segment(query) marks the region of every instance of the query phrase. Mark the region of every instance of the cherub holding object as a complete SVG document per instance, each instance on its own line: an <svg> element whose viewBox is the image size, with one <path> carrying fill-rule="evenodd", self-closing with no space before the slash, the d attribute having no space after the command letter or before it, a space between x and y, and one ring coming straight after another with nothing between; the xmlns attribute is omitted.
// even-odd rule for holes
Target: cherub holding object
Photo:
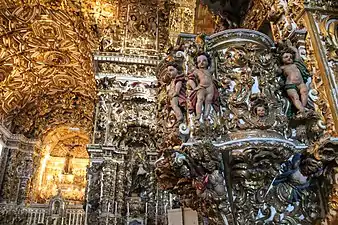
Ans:
<svg viewBox="0 0 338 225"><path fill-rule="evenodd" d="M167 87L167 91L170 101L171 108L172 108L175 114L176 118L178 122L183 122L184 117L181 108L185 106L186 100L185 79L183 73L183 68L179 65L175 63L169 63L167 67L168 73L169 73L171 82L170 83Z"/></svg>
<svg viewBox="0 0 338 225"><path fill-rule="evenodd" d="M286 41L288 49L292 51L295 55L289 52L284 52L281 57L281 60L283 64L279 69L279 73L283 73L286 79L285 85L285 89L289 98L297 109L299 113L305 113L308 97L308 89L306 83L307 79L310 75L306 68L306 67L296 47L292 46L290 39Z"/></svg>
<svg viewBox="0 0 338 225"><path fill-rule="evenodd" d="M208 117L211 109L211 105L217 111L219 111L219 93L217 89L217 82L212 76L215 70L214 66L211 62L210 57L205 53L200 53L195 59L195 64L197 68L193 70L193 71L189 76L188 84L191 88L193 90L190 95L190 100L191 102L190 109L196 113L196 118L197 122L199 120L202 114L202 108L204 104L203 118L205 121Z"/></svg>

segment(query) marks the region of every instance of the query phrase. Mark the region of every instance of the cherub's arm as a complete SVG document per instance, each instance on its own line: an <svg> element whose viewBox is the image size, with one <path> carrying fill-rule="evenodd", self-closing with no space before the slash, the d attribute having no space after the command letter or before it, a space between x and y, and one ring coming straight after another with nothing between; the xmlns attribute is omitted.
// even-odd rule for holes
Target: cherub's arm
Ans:
<svg viewBox="0 0 338 225"><path fill-rule="evenodd" d="M192 88L190 89L195 89L196 87L196 83L191 79L188 80L188 85Z"/></svg>
<svg viewBox="0 0 338 225"><path fill-rule="evenodd" d="M288 47L288 48L294 52L295 54L295 59L298 60L302 60L302 58L301 58L297 48L293 46L290 40L288 38L286 42Z"/></svg>
<svg viewBox="0 0 338 225"><path fill-rule="evenodd" d="M179 93L182 87L182 81L178 81L175 86L175 96L174 94L175 97L180 95L179 94Z"/></svg>
<svg viewBox="0 0 338 225"><path fill-rule="evenodd" d="M211 64L209 70L209 71L211 75L214 74L215 70L216 72L216 65L215 61L216 55L218 53L213 54L214 57L212 57Z"/></svg>

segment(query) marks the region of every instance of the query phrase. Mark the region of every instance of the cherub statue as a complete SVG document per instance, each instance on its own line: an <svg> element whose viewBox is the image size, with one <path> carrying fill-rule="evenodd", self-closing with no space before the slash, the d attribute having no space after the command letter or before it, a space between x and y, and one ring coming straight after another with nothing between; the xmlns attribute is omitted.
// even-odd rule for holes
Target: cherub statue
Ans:
<svg viewBox="0 0 338 225"><path fill-rule="evenodd" d="M290 159L282 165L282 173L278 175L274 180L272 184L274 186L285 183L289 184L292 189L288 201L290 203L296 202L302 199L303 192L307 190L311 185L311 180L314 178L319 176L322 172L322 165L321 161L318 161L312 158L310 158L300 153L297 153Z"/></svg>
<svg viewBox="0 0 338 225"><path fill-rule="evenodd" d="M205 53L200 53L195 59L195 64L197 68L193 70L193 71L189 76L188 84L191 88L193 90L190 95L191 107L190 105L191 110L197 114L195 118L198 122L202 114L202 108L204 104L203 118L205 121L208 117L212 106L218 113L219 109L219 93L217 89L217 82L212 76L215 70L214 66L211 62L210 56Z"/></svg>
<svg viewBox="0 0 338 225"><path fill-rule="evenodd" d="M182 67L176 63L172 63L174 62L168 64L167 69L169 73L170 77L170 83L167 87L167 93L170 99L170 104L175 114L176 118L178 122L183 122L184 117L181 108L185 106L186 100L185 80Z"/></svg>
<svg viewBox="0 0 338 225"><path fill-rule="evenodd" d="M220 171L216 169L211 174L207 174L204 176L202 181L194 180L193 183L196 189L196 194L201 197L205 199L212 199L218 201L220 201L224 199L226 194L226 188L224 182L224 178Z"/></svg>
<svg viewBox="0 0 338 225"><path fill-rule="evenodd" d="M308 98L308 89L306 83L307 79L310 75L306 68L306 67L296 47L292 46L291 40L287 40L286 42L288 49L292 51L294 55L289 52L284 52L281 56L281 60L283 64L279 69L278 72L283 74L286 78L285 85L285 89L288 96L294 105L297 109L299 113L303 114L305 112Z"/></svg>

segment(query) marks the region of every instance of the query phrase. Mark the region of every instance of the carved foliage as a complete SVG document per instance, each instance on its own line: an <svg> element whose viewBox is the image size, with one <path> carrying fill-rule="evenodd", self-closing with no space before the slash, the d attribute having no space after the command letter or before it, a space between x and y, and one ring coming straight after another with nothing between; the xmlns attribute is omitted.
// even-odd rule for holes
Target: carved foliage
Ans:
<svg viewBox="0 0 338 225"><path fill-rule="evenodd" d="M150 84L134 81L136 82L128 82L117 81L113 78L106 78L108 77L98 80L98 86L102 91L100 94L100 101L98 105L96 117L97 119L95 131L95 143L102 143L119 146L122 145L126 145L126 143L120 141L126 137L124 136L129 136L130 140L137 139L136 136L132 138L132 135L140 134L139 138L146 142L151 141L146 144L150 147L154 147L154 144L151 137L147 138L148 133L139 132L144 128L148 129L152 132L154 132L155 125L155 111L153 100L155 91L154 87ZM130 133L129 129L135 129L135 133Z"/></svg>

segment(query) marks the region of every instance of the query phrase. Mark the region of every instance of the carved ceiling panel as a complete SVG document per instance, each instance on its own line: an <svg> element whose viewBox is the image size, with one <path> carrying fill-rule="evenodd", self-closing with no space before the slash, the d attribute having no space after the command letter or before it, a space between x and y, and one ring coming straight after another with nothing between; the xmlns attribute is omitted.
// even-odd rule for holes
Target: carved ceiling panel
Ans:
<svg viewBox="0 0 338 225"><path fill-rule="evenodd" d="M3 1L5 6L0 9L0 16L2 37L0 41L0 96L1 101L0 118L9 125L15 117L12 131L24 134L29 137L35 136L45 129L44 125L52 127L54 123L64 123L72 125L77 124L90 131L92 113L95 96L95 83L92 69L90 35L80 16L73 16L81 14L72 13L74 8L69 6L69 12L62 10L62 3L60 7L56 3L55 10L51 7L44 7L45 2L32 1L22 3ZM78 123L80 118L75 118L78 111L86 121Z"/></svg>

